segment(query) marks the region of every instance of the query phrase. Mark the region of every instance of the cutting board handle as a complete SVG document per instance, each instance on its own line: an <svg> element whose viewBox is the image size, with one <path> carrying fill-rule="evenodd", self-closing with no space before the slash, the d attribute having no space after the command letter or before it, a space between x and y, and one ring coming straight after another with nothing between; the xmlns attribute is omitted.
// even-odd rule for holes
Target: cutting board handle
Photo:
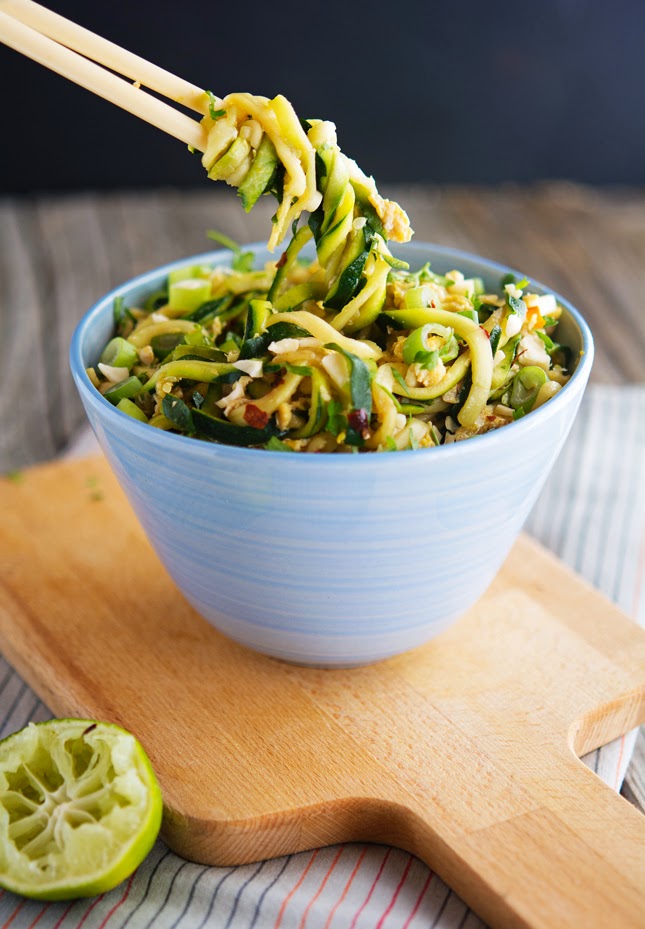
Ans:
<svg viewBox="0 0 645 929"><path fill-rule="evenodd" d="M432 809L412 809L403 840L405 846L440 874L484 918L498 929L643 929L645 909L645 818L569 751L545 766L543 757L532 771L517 771L518 784L528 777L535 797L537 781L543 803L519 815L497 818L486 826L460 836L440 837Z"/></svg>

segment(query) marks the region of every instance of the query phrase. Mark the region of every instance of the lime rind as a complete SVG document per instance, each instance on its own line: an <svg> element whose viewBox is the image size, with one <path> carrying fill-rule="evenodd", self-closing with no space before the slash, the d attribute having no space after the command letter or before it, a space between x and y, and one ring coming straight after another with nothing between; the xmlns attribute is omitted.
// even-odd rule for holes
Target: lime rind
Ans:
<svg viewBox="0 0 645 929"><path fill-rule="evenodd" d="M153 847L161 824L162 806L160 790L149 760L133 735L114 725L83 720L65 719L30 725L0 742L0 886L28 897L51 900L71 899L104 893L120 883L134 871Z"/></svg>

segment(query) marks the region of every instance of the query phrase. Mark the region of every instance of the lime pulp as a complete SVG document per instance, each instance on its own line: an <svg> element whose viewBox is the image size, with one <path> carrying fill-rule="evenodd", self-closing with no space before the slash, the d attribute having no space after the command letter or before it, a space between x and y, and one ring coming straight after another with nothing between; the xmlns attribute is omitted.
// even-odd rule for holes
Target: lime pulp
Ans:
<svg viewBox="0 0 645 929"><path fill-rule="evenodd" d="M161 826L162 802L160 789L151 765L143 749L133 735L112 724L76 719L59 719L30 725L0 742L0 887L28 897L52 901L92 896L106 892L125 880L140 864L152 848Z"/></svg>

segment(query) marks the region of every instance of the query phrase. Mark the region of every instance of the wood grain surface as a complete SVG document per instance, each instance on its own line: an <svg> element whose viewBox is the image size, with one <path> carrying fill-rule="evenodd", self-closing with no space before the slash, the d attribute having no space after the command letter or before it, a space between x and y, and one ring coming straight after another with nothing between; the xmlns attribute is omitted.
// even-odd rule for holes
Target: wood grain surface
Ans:
<svg viewBox="0 0 645 929"><path fill-rule="evenodd" d="M645 909L645 819L575 758L634 727L645 718L645 634L610 603L527 538L521 539L485 597L457 624L429 645L377 665L349 671L304 670L250 652L217 633L188 606L160 566L103 458L46 465L26 473L20 482L0 481L0 636L5 654L54 713L112 720L133 731L143 741L159 776L165 799L164 838L176 852L202 862L235 864L353 839L396 844L420 856L494 927L532 929L638 929Z"/></svg>

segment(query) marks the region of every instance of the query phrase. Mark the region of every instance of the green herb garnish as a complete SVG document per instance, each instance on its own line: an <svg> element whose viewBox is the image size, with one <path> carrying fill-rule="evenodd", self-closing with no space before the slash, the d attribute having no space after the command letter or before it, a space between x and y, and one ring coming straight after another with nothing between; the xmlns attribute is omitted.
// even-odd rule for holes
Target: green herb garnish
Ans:
<svg viewBox="0 0 645 929"><path fill-rule="evenodd" d="M519 315L523 320L526 315L526 305L522 299L507 294L506 298L508 306L510 307L511 311Z"/></svg>
<svg viewBox="0 0 645 929"><path fill-rule="evenodd" d="M209 99L209 116L215 121L226 115L226 109L216 109L219 100L211 91L207 90L206 93Z"/></svg>
<svg viewBox="0 0 645 929"><path fill-rule="evenodd" d="M327 418L328 416L327 429L332 435L337 436L347 430L347 418L343 412L343 407L340 401L332 399L327 405Z"/></svg>
<svg viewBox="0 0 645 929"><path fill-rule="evenodd" d="M244 273L252 271L254 266L254 255L252 251L243 252L238 250L231 263L231 267L235 271Z"/></svg>
<svg viewBox="0 0 645 929"><path fill-rule="evenodd" d="M406 396L409 396L409 391L408 386L400 372L395 368L393 366L392 371L393 376L400 386Z"/></svg>

